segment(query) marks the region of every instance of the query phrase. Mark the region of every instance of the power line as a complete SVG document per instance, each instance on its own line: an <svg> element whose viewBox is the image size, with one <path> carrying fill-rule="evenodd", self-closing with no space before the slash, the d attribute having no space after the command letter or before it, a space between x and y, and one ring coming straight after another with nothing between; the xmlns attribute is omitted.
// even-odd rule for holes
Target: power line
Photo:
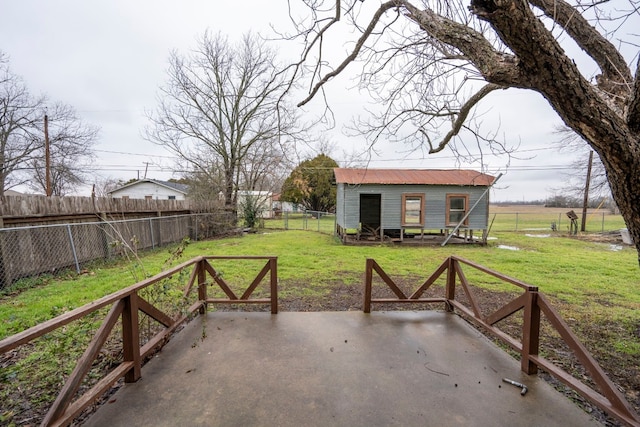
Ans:
<svg viewBox="0 0 640 427"><path fill-rule="evenodd" d="M118 151L104 150L96 149L92 151L98 152L114 154L131 155L135 156L152 157L165 158L172 159L176 159L176 157L174 156L159 155L144 153L138 153L126 152Z"/></svg>

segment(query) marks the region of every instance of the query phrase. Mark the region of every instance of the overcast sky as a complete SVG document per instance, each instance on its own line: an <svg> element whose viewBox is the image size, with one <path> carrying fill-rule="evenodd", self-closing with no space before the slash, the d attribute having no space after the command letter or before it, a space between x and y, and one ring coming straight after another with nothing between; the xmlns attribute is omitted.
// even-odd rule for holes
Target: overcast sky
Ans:
<svg viewBox="0 0 640 427"><path fill-rule="evenodd" d="M141 135L146 122L144 112L155 108L158 88L166 79L167 60L171 50L186 52L195 46L195 39L207 29L237 38L249 30L266 34L271 30L268 24L287 25L286 0L228 2L195 0L184 1L58 0L53 2L29 0L0 0L0 49L9 56L11 71L21 76L34 94L45 93L52 99L69 104L77 110L82 119L101 128L98 144L96 168L99 175L125 180L143 175L149 161L147 177L159 179L172 178L170 155L160 147L144 140ZM556 137L551 133L561 121L540 95L512 90L489 96L483 107L485 123L500 125L500 132L508 141L519 142L524 160L512 160L508 171L505 159L490 159L490 173L506 172L492 195L492 200L531 200L545 198L551 194L551 188L560 186L563 179L561 172L572 160L569 154L560 155L549 147ZM455 166L451 153L445 152L435 156L406 156L406 148L380 143L380 156L372 156L368 167L445 168ZM362 113L365 107L358 96L346 89L347 83L339 82L331 88L332 99L342 116ZM364 141L347 137L337 130L331 134L338 147L348 146L350 151L362 151L366 145ZM82 189L79 195L90 195L88 187Z"/></svg>

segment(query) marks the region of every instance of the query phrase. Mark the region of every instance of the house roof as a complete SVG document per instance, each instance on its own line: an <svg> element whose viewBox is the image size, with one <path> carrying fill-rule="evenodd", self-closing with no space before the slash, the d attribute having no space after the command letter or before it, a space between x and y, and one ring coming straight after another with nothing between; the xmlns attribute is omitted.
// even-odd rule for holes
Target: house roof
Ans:
<svg viewBox="0 0 640 427"><path fill-rule="evenodd" d="M141 179L136 181L135 181L120 187L111 191L111 193L133 186L146 182L152 183L157 185L169 188L182 193L186 195L189 189L188 185L167 181L156 180L150 179Z"/></svg>
<svg viewBox="0 0 640 427"><path fill-rule="evenodd" d="M444 170L422 169L367 169L345 168L333 168L337 183L356 184L404 184L437 185L480 186L489 186L494 182L495 177L473 170Z"/></svg>

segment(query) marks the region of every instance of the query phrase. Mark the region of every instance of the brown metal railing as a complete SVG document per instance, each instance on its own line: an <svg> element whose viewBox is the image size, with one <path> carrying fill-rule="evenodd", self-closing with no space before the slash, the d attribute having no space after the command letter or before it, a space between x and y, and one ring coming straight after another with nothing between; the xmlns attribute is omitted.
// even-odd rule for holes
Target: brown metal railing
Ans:
<svg viewBox="0 0 640 427"><path fill-rule="evenodd" d="M640 418L588 351L581 343L557 311L553 309L544 295L538 292L538 288L459 257L450 256L436 270L414 293L407 297L402 291L373 259L366 259L365 289L363 309L365 313L370 313L372 303L444 303L447 311L457 310L477 325L482 327L521 354L521 370L528 374L536 374L539 367L548 372L591 402L627 425L640 426ZM539 355L539 342L541 313L548 320L590 375L595 384L600 388L600 393L575 378L558 366ZM463 271L463 264L523 289L523 293L498 309L488 314L484 313ZM523 310L523 322L521 341L516 340L495 326L498 322ZM372 298L373 273L374 271L398 298ZM435 283L445 272L445 298L421 298L425 291ZM469 308L456 299L456 287L459 283L469 303Z"/></svg>
<svg viewBox="0 0 640 427"><path fill-rule="evenodd" d="M277 257L218 257L209 256L195 258L150 278L117 292L90 303L0 341L0 356L51 332L57 330L74 321L90 315L103 308L111 307L100 326L41 423L42 426L54 426L67 425L85 409L94 402L119 379L124 377L125 382L135 382L140 378L142 361L165 343L171 333L197 311L204 313L208 303L233 303L237 304L258 303L270 304L272 314L277 313ZM141 296L140 291L171 277L190 267L193 268L184 290L184 298L191 296L194 286L198 291L197 299L186 309L184 314L174 317L167 314ZM216 259L237 260L267 260L265 265L240 298L235 295L209 262ZM88 390L74 400L80 386L93 364L97 359L107 339L120 320L122 330L122 344L123 360ZM140 346L139 310L161 325L160 331L148 339L144 345ZM267 274L270 273L270 299L250 299L251 295ZM207 273L225 293L229 299L213 299L207 297Z"/></svg>

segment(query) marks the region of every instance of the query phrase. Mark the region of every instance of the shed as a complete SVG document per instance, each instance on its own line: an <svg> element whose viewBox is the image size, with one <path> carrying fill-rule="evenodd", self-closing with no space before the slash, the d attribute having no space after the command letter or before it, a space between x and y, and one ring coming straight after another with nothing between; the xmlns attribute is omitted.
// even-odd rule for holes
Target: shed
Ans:
<svg viewBox="0 0 640 427"><path fill-rule="evenodd" d="M485 236L488 225L489 189L496 177L472 170L394 169L372 169L334 168L337 188L336 213L336 230L345 242L353 237L357 240L375 240L396 239L402 242L406 237L425 239L425 236L447 236L454 228L458 234L462 231L465 241L472 241L474 231L482 231Z"/></svg>
<svg viewBox="0 0 640 427"><path fill-rule="evenodd" d="M188 185L168 181L164 181L149 179L141 179L136 181L129 183L114 190L109 193L110 197L114 198L135 199L160 200L185 200L188 192Z"/></svg>

